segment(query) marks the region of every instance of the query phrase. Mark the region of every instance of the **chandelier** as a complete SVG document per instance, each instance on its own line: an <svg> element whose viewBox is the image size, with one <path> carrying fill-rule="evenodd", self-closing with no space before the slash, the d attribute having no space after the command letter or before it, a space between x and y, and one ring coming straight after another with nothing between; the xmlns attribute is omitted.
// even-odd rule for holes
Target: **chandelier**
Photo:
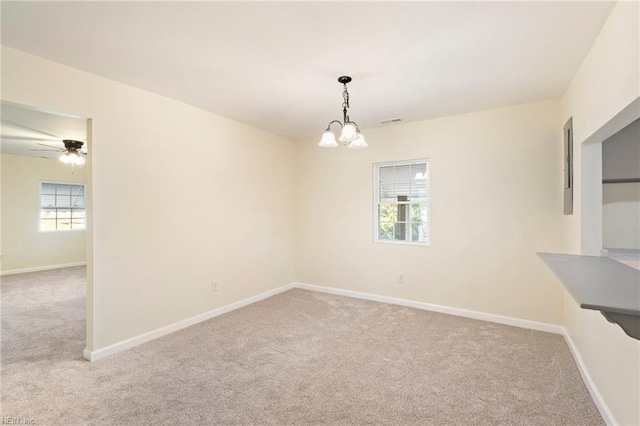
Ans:
<svg viewBox="0 0 640 426"><path fill-rule="evenodd" d="M337 147L336 137L330 127L334 123L339 123L341 130L338 140L349 148L354 149L364 148L368 146L356 123L350 120L348 113L349 105L349 95L347 87L347 83L351 82L352 78L348 76L342 76L338 78L338 82L343 84L343 121L334 120L329 123L323 135L319 144L320 147Z"/></svg>

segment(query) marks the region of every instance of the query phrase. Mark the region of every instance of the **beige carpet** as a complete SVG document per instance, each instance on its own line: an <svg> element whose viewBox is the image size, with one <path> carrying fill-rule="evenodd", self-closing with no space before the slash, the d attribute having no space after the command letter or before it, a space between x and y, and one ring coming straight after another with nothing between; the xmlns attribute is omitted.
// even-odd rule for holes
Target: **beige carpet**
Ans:
<svg viewBox="0 0 640 426"><path fill-rule="evenodd" d="M84 268L69 269L4 277L2 281L2 416L24 416L34 419L37 425L59 425L292 424L494 425L597 425L604 424L582 381L562 336L378 303L298 290L293 290L94 363L80 359L84 344Z"/></svg>

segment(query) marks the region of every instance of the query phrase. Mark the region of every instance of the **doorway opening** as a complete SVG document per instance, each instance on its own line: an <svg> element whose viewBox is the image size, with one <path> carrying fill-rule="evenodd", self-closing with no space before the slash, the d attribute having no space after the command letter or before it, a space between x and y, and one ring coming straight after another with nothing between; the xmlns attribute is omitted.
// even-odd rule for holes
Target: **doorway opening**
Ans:
<svg viewBox="0 0 640 426"><path fill-rule="evenodd" d="M92 251L91 200L91 119L2 101L0 113L1 202L0 207L1 226L0 285L2 344L4 365L48 359L74 359L92 346L92 304L91 255Z"/></svg>

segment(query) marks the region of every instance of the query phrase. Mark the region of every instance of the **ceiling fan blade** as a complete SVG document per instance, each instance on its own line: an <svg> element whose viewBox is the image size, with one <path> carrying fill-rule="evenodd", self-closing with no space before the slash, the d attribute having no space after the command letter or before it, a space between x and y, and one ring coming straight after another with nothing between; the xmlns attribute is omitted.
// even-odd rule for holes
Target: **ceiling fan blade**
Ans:
<svg viewBox="0 0 640 426"><path fill-rule="evenodd" d="M38 149L30 149L30 151L35 152L64 152L64 150L56 150Z"/></svg>
<svg viewBox="0 0 640 426"><path fill-rule="evenodd" d="M37 145L44 146L49 148L53 148L57 150L66 150L62 148L61 147L49 145L41 143L37 143Z"/></svg>
<svg viewBox="0 0 640 426"><path fill-rule="evenodd" d="M17 123L4 119L1 120L1 121L12 126L17 127L37 133L48 136L58 139L63 139L56 135L52 134L36 129Z"/></svg>
<svg viewBox="0 0 640 426"><path fill-rule="evenodd" d="M41 141L48 142L46 141L54 142L59 141L58 139L50 138L36 138L34 137L16 136L0 135L0 138L6 140L15 140L36 141Z"/></svg>

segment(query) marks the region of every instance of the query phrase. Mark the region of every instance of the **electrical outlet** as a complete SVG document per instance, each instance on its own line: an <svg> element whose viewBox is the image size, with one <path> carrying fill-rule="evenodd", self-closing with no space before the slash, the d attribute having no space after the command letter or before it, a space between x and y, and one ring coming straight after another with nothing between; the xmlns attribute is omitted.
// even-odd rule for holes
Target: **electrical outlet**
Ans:
<svg viewBox="0 0 640 426"><path fill-rule="evenodd" d="M218 287L218 283L217 281L213 281L211 285L211 290L212 292L216 292L220 289Z"/></svg>
<svg viewBox="0 0 640 426"><path fill-rule="evenodd" d="M398 282L399 283L403 284L404 282L405 284L405 274L403 273L399 273Z"/></svg>

